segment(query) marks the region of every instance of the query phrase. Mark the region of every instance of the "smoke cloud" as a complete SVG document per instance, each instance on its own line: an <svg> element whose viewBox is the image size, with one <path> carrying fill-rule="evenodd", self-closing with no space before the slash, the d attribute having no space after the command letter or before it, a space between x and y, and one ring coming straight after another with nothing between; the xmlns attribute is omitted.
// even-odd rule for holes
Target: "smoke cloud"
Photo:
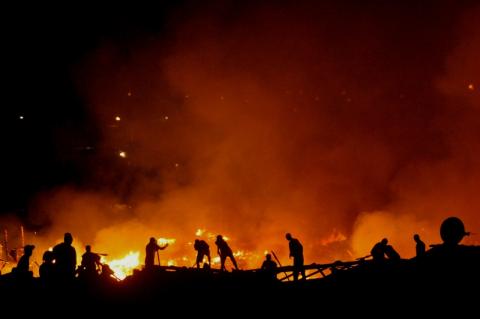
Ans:
<svg viewBox="0 0 480 319"><path fill-rule="evenodd" d="M39 213L33 218L47 218L52 224L48 231L58 239L68 229L83 242L120 257L131 250L143 250L150 236L176 238L177 242L161 254L167 258L194 254L191 244L198 229L228 236L233 249L260 253L273 249L288 263L287 243L283 234L290 232L304 243L306 262L321 262L364 256L376 242L387 236L403 257L411 257L414 251L413 234L418 233L429 243L439 242L438 227L445 216L456 215L463 219L470 230L479 229L477 191L480 187L480 113L479 10L471 10L466 15L461 5L447 16L447 8L439 5L424 17L422 7L399 8L330 4L241 4L231 1L172 14L165 32L143 35L123 41L106 41L86 58L76 72L78 88L102 134L87 165L86 175L90 188L67 187L40 196L33 206Z"/></svg>

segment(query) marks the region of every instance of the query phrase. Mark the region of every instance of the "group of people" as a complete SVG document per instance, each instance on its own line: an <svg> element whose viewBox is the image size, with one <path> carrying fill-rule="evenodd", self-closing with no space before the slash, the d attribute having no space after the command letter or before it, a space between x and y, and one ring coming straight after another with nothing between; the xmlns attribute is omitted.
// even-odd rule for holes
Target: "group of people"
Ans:
<svg viewBox="0 0 480 319"><path fill-rule="evenodd" d="M371 250L370 254L373 259L373 261L378 262L383 262L386 260L396 261L400 260L400 256L396 250L392 246L388 244L388 238L383 238L380 242L376 243ZM416 257L421 258L425 254L426 250L426 246L424 242L423 242L418 234L414 234L413 238L416 244Z"/></svg>
<svg viewBox="0 0 480 319"><path fill-rule="evenodd" d="M294 269L293 274L294 280L297 280L300 273L302 274L302 279L306 279L305 271L303 267L304 263L303 251L303 247L299 240L295 238L294 239L290 233L286 233L286 238L289 242L289 257L293 259L293 265ZM238 265L232 250L222 235L218 235L215 242L220 260L220 267L221 271L225 271L226 267L225 264L228 257L231 261L235 270L239 270ZM195 265L198 269L203 262L203 268L210 269L211 265L211 259L210 248L207 242L203 240L196 239L193 246L197 253ZM160 263L158 252L160 250L164 250L168 245L161 246L157 244L157 241L152 237L146 247L145 268L150 269L154 268L155 262L155 255L157 255L158 263ZM273 273L277 266L276 262L272 260L272 256L267 253L266 259L260 268L266 272ZM204 263L205 257L207 258L207 263Z"/></svg>
<svg viewBox="0 0 480 319"><path fill-rule="evenodd" d="M77 276L85 279L92 278L101 273L105 273L112 274L111 269L109 272L108 265L101 263L101 258L99 254L92 252L90 244L85 247L86 251L82 256L81 263L77 268L77 256L75 248L72 246L73 240L71 233L65 233L63 242L56 245L50 250L45 251L42 257L43 261L39 268L39 273L42 280L47 282L60 281L67 281ZM24 252L17 265L12 271L14 275L20 278L26 278L34 276L29 267L31 258L35 245L25 245Z"/></svg>
<svg viewBox="0 0 480 319"><path fill-rule="evenodd" d="M58 280L74 278L78 273L78 277L89 278L95 277L105 271L109 274L113 274L107 265L101 263L101 255L93 252L91 246L87 245L79 267L77 269L77 257L75 249L72 245L73 239L71 233L65 233L64 241L43 254L43 262L40 268L40 277L46 280ZM306 279L304 264L303 247L299 240L287 233L286 238L289 243L289 257L293 259L293 277L295 281L302 275L302 279ZM371 250L371 256L375 262L381 262L387 260L399 260L401 255L388 243L388 239L384 238L373 246ZM228 257L231 261L235 270L238 270L238 265L232 250L222 235L218 235L215 242L221 265L221 272L226 270L225 264ZM210 247L205 240L196 239L193 246L197 253L195 265L198 269L203 262L203 267L210 270L211 264ZM156 239L152 237L146 246L145 269L149 270L154 268L156 254L160 265L159 251L168 248L168 243L162 246L158 245ZM24 253L13 272L18 276L33 276L29 268L30 260L35 246L27 244L24 248ZM273 261L271 255L267 253L266 258L261 267L262 270L274 276L276 275L277 262ZM419 235L415 233L414 238L416 245L416 253L417 257L425 254L426 247ZM203 261L207 258L207 263Z"/></svg>

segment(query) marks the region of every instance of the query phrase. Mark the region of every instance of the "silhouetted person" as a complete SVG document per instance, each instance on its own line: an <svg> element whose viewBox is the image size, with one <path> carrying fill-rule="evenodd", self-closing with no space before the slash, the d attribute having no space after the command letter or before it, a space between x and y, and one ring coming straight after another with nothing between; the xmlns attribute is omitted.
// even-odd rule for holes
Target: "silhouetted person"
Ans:
<svg viewBox="0 0 480 319"><path fill-rule="evenodd" d="M19 261L15 270L15 272L18 276L25 277L32 277L33 275L29 268L30 262L30 257L32 256L33 250L36 247L33 245L26 245L24 248L24 252L23 256L20 257Z"/></svg>
<svg viewBox="0 0 480 319"><path fill-rule="evenodd" d="M159 250L163 250L168 246L168 242L165 246L159 246L157 243L156 239L152 237L146 247L145 268L147 269L151 269L154 267L155 261L155 255L158 251Z"/></svg>
<svg viewBox="0 0 480 319"><path fill-rule="evenodd" d="M460 243L464 236L470 235L470 233L465 231L465 228L463 223L459 218L455 217L450 217L442 222L440 230L440 234L445 246L456 246Z"/></svg>
<svg viewBox="0 0 480 319"><path fill-rule="evenodd" d="M41 280L44 282L52 282L55 278L55 266L53 262L54 260L54 255L52 251L45 251L43 255L43 262L40 266L39 271Z"/></svg>
<svg viewBox="0 0 480 319"><path fill-rule="evenodd" d="M79 269L80 269L81 274L82 274L89 277L94 277L98 275L98 271L101 266L100 257L101 256L91 251L91 247L92 246L88 245L84 248L86 248L86 252L82 255L82 259L81 264Z"/></svg>
<svg viewBox="0 0 480 319"><path fill-rule="evenodd" d="M236 270L238 270L238 267L232 251L225 240L223 239L222 235L218 235L216 240L215 243L217 246L217 251L220 257L221 261L221 270L224 271L226 270L225 265L226 258L229 257L233 264Z"/></svg>
<svg viewBox="0 0 480 319"><path fill-rule="evenodd" d="M295 238L292 237L290 233L286 233L286 238L289 242L289 252L290 250L289 257L292 258L293 256L293 268L294 266L293 274L294 280L297 281L299 273L303 274L302 275L302 279L305 280L306 278L304 266L304 264L303 247L299 240Z"/></svg>
<svg viewBox="0 0 480 319"><path fill-rule="evenodd" d="M194 249L197 250L196 265L197 268L200 268L200 263L202 263L204 259L205 255L207 257L208 261L208 263L209 267L211 263L211 259L209 246L204 240L200 240L196 239L194 245Z"/></svg>
<svg viewBox="0 0 480 319"><path fill-rule="evenodd" d="M55 261L55 265L56 273L60 279L74 279L75 275L77 261L75 248L72 246L73 238L70 233L64 233L64 242L57 245L53 248L53 253Z"/></svg>
<svg viewBox="0 0 480 319"><path fill-rule="evenodd" d="M375 244L371 251L371 255L374 261L379 262L377 261L383 262L381 261L385 261L385 256L386 248L388 243L388 239L384 238L381 241Z"/></svg>
<svg viewBox="0 0 480 319"><path fill-rule="evenodd" d="M275 270L277 269L277 265L275 261L272 260L272 258L271 254L266 254L266 258L264 262L262 263L261 270L268 276L273 279L276 279L276 274Z"/></svg>
<svg viewBox="0 0 480 319"><path fill-rule="evenodd" d="M389 260L395 261L400 260L400 256L398 252L390 245L386 245L385 248L385 254Z"/></svg>
<svg viewBox="0 0 480 319"><path fill-rule="evenodd" d="M421 240L419 235L417 234L415 234L413 238L416 243L416 257L420 257L424 256L426 251L426 247L425 243Z"/></svg>

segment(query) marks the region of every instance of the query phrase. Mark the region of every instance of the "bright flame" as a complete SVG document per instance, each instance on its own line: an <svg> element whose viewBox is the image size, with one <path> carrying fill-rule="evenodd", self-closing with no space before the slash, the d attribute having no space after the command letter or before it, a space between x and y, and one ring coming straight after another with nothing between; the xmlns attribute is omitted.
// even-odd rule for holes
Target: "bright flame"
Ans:
<svg viewBox="0 0 480 319"><path fill-rule="evenodd" d="M196 233L194 234L197 236L201 236L205 233L205 229L197 229Z"/></svg>
<svg viewBox="0 0 480 319"><path fill-rule="evenodd" d="M127 157L127 153L125 151L121 151L117 154L122 158L126 158Z"/></svg>
<svg viewBox="0 0 480 319"><path fill-rule="evenodd" d="M157 241L157 243L161 246L166 246L167 244L170 245L175 243L176 241L176 239L170 238L159 238Z"/></svg>
<svg viewBox="0 0 480 319"><path fill-rule="evenodd" d="M121 121L121 120L120 116L116 116L115 119L117 122Z"/></svg>
<svg viewBox="0 0 480 319"><path fill-rule="evenodd" d="M472 91L475 89L474 85L475 84L471 83L468 85L468 89Z"/></svg>
<svg viewBox="0 0 480 319"><path fill-rule="evenodd" d="M122 280L128 276L132 274L134 269L140 265L139 259L140 253L138 252L129 252L124 258L118 259L110 261L102 260L104 263L108 264L114 273L116 277Z"/></svg>

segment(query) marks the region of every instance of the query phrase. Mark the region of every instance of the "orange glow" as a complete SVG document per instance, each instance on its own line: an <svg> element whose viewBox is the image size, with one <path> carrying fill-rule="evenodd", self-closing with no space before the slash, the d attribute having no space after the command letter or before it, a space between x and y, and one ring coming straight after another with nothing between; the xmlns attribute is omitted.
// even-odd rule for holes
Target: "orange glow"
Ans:
<svg viewBox="0 0 480 319"><path fill-rule="evenodd" d="M468 85L468 89L472 91L475 89L474 85L475 84L471 83Z"/></svg>
<svg viewBox="0 0 480 319"><path fill-rule="evenodd" d="M127 153L125 151L121 151L118 153L119 157L124 158L128 157L127 156Z"/></svg>

